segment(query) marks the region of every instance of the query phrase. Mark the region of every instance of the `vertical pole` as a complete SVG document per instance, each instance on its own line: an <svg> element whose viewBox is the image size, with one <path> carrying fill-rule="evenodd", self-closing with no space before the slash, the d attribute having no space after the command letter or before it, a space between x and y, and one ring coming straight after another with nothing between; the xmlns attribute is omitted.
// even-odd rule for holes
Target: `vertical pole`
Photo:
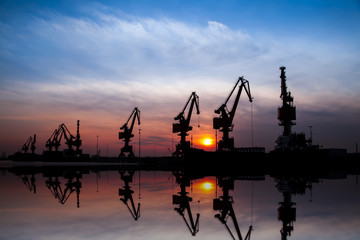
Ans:
<svg viewBox="0 0 360 240"><path fill-rule="evenodd" d="M140 133L141 129L139 127L139 150L138 148L139 154L139 159L140 157L140 150L141 142L141 138Z"/></svg>
<svg viewBox="0 0 360 240"><path fill-rule="evenodd" d="M96 137L97 139L96 152L96 157L99 158L98 145L98 136L99 138L98 134Z"/></svg>

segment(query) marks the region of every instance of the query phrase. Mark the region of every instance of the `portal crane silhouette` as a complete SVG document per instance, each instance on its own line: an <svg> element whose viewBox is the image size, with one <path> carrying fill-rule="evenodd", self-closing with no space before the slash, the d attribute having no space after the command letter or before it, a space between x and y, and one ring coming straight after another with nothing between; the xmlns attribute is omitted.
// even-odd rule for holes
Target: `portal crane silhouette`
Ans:
<svg viewBox="0 0 360 240"><path fill-rule="evenodd" d="M34 154L35 149L36 149L35 145L36 141L36 135L35 133L33 137L30 136L28 140L24 143L22 147L22 150L26 155L30 147L31 153L32 154Z"/></svg>
<svg viewBox="0 0 360 240"><path fill-rule="evenodd" d="M140 111L136 106L125 124L121 127L120 126L120 130L124 130L121 132L119 132L119 139L123 139L124 143L125 141L124 147L121 148L121 151L119 155L120 158L124 158L125 157L125 153L128 153L128 158L132 158L135 157L134 152L133 154L133 149L132 145L129 145L129 141L130 142L132 137L134 137L134 134L132 134L133 129L136 118L138 121L138 125L140 125ZM128 124L131 118L133 118L132 119L130 127L129 129Z"/></svg>
<svg viewBox="0 0 360 240"><path fill-rule="evenodd" d="M53 152L53 147L57 153L59 147L61 144L62 137L66 138L65 139L65 144L67 145L67 149L66 152L68 156L74 156L78 157L82 155L82 151L80 148L82 141L80 138L79 127L79 120L77 120L77 132L76 137L71 134L69 130L64 123L60 124L58 128L54 130L54 131L50 137L47 141L45 146L47 147L49 152ZM72 148L75 147L75 150Z"/></svg>
<svg viewBox="0 0 360 240"><path fill-rule="evenodd" d="M219 141L217 151L230 151L234 150L234 138L229 138L229 132L233 131L234 126L233 121L238 103L243 89L244 89L251 103L253 98L252 98L250 90L249 82L242 77L239 77L234 87L227 98L224 104L223 104L217 109L213 111L221 116L213 118L213 129L219 129L220 132L223 132L222 140ZM230 112L227 108L227 104L237 86L239 86L239 89L235 98L233 106Z"/></svg>
<svg viewBox="0 0 360 240"><path fill-rule="evenodd" d="M173 123L173 133L180 133L177 135L181 137L180 142L180 143L176 145L176 151L172 154L175 156L183 156L184 152L185 151L190 149L190 142L185 140L187 135L188 137L188 131L190 131L193 129L191 125L190 127L190 122L193 109L194 105L196 106L197 114L200 114L199 105L199 98L196 92L192 92L182 111L175 117L174 118L175 121L180 121L177 123ZM187 117L185 119L185 111L190 102L190 105Z"/></svg>

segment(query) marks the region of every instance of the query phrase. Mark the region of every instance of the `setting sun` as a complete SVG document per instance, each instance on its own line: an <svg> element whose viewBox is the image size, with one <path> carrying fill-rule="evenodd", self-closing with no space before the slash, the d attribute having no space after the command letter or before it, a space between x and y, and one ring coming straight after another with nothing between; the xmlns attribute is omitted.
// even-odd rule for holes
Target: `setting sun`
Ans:
<svg viewBox="0 0 360 240"><path fill-rule="evenodd" d="M207 138L203 140L203 144L207 146L211 145L212 143L212 139Z"/></svg>
<svg viewBox="0 0 360 240"><path fill-rule="evenodd" d="M205 182L203 185L204 189L209 190L213 188L212 184L209 182Z"/></svg>

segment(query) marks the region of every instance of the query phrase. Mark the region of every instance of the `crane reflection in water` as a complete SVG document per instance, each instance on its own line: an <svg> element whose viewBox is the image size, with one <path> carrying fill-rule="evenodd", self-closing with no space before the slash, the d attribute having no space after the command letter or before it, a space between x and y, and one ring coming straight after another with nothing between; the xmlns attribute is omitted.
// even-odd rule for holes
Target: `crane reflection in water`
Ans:
<svg viewBox="0 0 360 240"><path fill-rule="evenodd" d="M159 172L132 166L105 165L100 168L96 166L46 166L20 167L16 165L6 170L18 178L3 174L0 189L3 219L0 234L0 239L21 239L13 237L17 235L24 239L52 238L50 234L55 233L60 225L65 231L55 237L73 238L74 227L82 226L84 230L76 232L81 240L90 234L99 223L97 219L108 219L101 226L104 234L99 237L126 235L138 239L139 234L155 238L160 236L165 239L184 239L187 234L202 239L233 239L250 240L250 236L258 240L265 234L272 239L288 240L292 237L301 237L314 240L314 236L328 237L328 239L355 239L338 237L346 230L348 236L359 236L357 215L358 207L356 201L359 197L358 185L354 184L348 186L351 180L355 180L355 175L346 180L347 172L328 171L311 173L276 171L254 173L243 170L233 174L226 174L222 172L195 171L179 168ZM310 206L303 205L305 200L294 201L296 195L302 196L317 183L322 184L320 194L316 194L316 201L311 201ZM110 179L106 182L99 182L106 190L94 196L91 192L95 183L93 177L102 171L108 171ZM258 192L258 196L255 223L252 222L253 202L253 190L247 187L249 182L259 181L263 181ZM246 209L243 203L246 197L237 193L239 189L251 194L251 224L245 223L250 217L250 206ZM137 200L137 177L139 177L139 198L140 196L140 171L143 188L143 197L146 201L146 209ZM80 189L85 203L81 209L74 210L72 203L76 195L79 208ZM319 224L319 215L311 216L314 208L321 207L321 216L328 216L329 221L324 218ZM309 221L317 223L318 227L304 232ZM128 217L118 218L119 205L122 210L131 212L125 213ZM332 222L335 218L342 223L340 232ZM173 182L169 180L169 173L176 178L175 193L173 193ZM201 217L202 225L200 234L200 204L197 199L201 199ZM295 202L300 205L302 214L297 213ZM334 193L338 196L330 199L328 193ZM295 222L299 216L307 221ZM113 182L119 183L119 174L121 182L121 189ZM272 217L267 217L269 205ZM320 230L329 227L329 231L325 233ZM342 180L331 183L328 179ZM143 217L140 222L140 205ZM19 227L19 232L14 232L15 226ZM48 198L51 204L43 204ZM53 219L56 211L56 221L48 221ZM29 197L25 203L22 197ZM28 210L18 211L26 206ZM39 231L35 232L33 223ZM38 207L41 202L43 210ZM114 196L118 189L118 197ZM49 199L50 191L53 196ZM134 219L138 223L133 225ZM321 193L326 193L322 198ZM240 209L236 204L241 204ZM36 222L32 215L36 216ZM70 217L76 215L75 219Z"/></svg>
<svg viewBox="0 0 360 240"><path fill-rule="evenodd" d="M120 200L121 201L126 205L128 209L135 221L137 221L140 217L140 201L138 204L136 209L136 207L132 196L134 192L131 188L130 183L132 183L135 170L119 170L120 176L125 185L124 184L123 188L119 188L119 192ZM139 201L140 199L140 170L139 172ZM129 203L130 201L130 205L129 207Z"/></svg>
<svg viewBox="0 0 360 240"><path fill-rule="evenodd" d="M173 195L172 202L175 205L179 205L179 207L175 207L174 210L182 217L192 236L195 236L196 234L199 230L199 222L200 214L198 213L196 214L196 218L194 222L194 218L191 209L190 202L192 202L192 198L188 196L188 192L186 190L187 187L190 187L190 183L191 179L189 177L185 176L183 172L181 171L174 171L173 173L176 178L176 184L177 182L180 186L180 192L178 192L178 195ZM186 210L189 218L186 218L185 213Z"/></svg>
<svg viewBox="0 0 360 240"><path fill-rule="evenodd" d="M76 172L70 171L65 173L63 177L67 180L64 187L62 186L58 176L48 176L46 181L45 182L47 187L50 191L56 200L57 199L61 204L65 204L73 192L76 192L77 202L77 208L81 207L80 206L80 200L79 198L80 194L80 190L82 186L80 180L82 177L82 173L75 171Z"/></svg>
<svg viewBox="0 0 360 240"><path fill-rule="evenodd" d="M234 177L223 176L217 177L219 186L222 190L223 195L213 200L213 210L221 212L215 215L215 219L216 218L225 226L232 238L235 240L236 235L239 240L250 240L251 233L253 229L252 225L250 225L247 233L245 237L246 238L242 238L241 232L239 226L233 206L234 201L232 196L229 195L229 191L234 189ZM236 231L235 237L228 225L228 220L229 216L233 222L234 227Z"/></svg>

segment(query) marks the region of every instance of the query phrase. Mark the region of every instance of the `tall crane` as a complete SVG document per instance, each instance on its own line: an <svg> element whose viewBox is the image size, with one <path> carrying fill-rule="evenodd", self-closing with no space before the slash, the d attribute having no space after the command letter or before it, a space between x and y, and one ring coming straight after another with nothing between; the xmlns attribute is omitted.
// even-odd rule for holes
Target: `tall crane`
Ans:
<svg viewBox="0 0 360 240"><path fill-rule="evenodd" d="M242 77L239 77L234 87L227 98L224 104L223 104L217 109L213 111L221 116L213 118L213 129L219 129L220 132L223 132L222 140L219 141L218 146L218 151L230 151L234 150L234 138L229 138L229 132L233 131L234 124L233 126L233 121L238 103L243 89L244 89L248 97L250 102L252 102L252 98L250 90L249 82ZM229 111L227 108L227 104L237 86L239 86L239 88L236 96L234 102L232 109Z"/></svg>
<svg viewBox="0 0 360 240"><path fill-rule="evenodd" d="M73 136L65 125L66 124L61 124L60 126L62 130L65 140L66 140L65 143L68 147L68 149L70 152L74 152L73 147L75 147L75 154L77 155L81 155L82 151L81 152L80 148L82 141L80 140L79 127L79 119L77 122L77 133L76 137Z"/></svg>
<svg viewBox="0 0 360 240"><path fill-rule="evenodd" d="M61 144L62 137L66 138L65 139L65 144L67 145L67 149L66 151L68 156L77 156L77 157L82 155L82 151L80 148L82 141L80 138L79 128L80 124L79 125L80 120L77 120L77 132L76 137L71 134L69 130L64 123L60 124L57 129L54 130L54 131L46 143L46 147L47 147L49 152L51 152L54 147L56 152L57 152L59 147ZM75 147L75 150L72 148Z"/></svg>
<svg viewBox="0 0 360 240"><path fill-rule="evenodd" d="M28 140L26 141L22 147L22 150L26 155L30 147L31 151L31 155L32 153L33 155L36 148L35 146L36 140L36 135L35 133L33 137L30 136Z"/></svg>
<svg viewBox="0 0 360 240"><path fill-rule="evenodd" d="M231 217L233 224L235 228L236 234L239 240L250 240L251 232L253 229L251 225L250 224L249 229L244 239L242 237L241 233L233 207L233 200L232 196L229 195L229 190L233 190L234 188L234 179L229 177L220 177L218 179L219 181L219 185L222 189L223 192L223 196L218 197L220 198L215 198L213 201L213 209L216 210L220 211L220 214L215 214L215 218L219 219L220 222L224 224L230 235L234 240L236 239L234 235L230 229L227 223L228 218Z"/></svg>
<svg viewBox="0 0 360 240"><path fill-rule="evenodd" d="M180 121L177 123L173 123L173 133L179 133L178 135L181 137L180 142L177 146L176 144L176 151L172 154L175 156L182 156L184 151L190 149L190 142L185 140L187 135L188 137L188 131L192 131L192 126L190 126L190 122L193 109L194 105L196 106L197 114L200 114L199 105L199 98L196 92L192 92L182 111L175 117L174 118L175 121ZM185 111L188 105L189 105L189 109L186 119L185 116Z"/></svg>
<svg viewBox="0 0 360 240"><path fill-rule="evenodd" d="M125 153L129 153L127 157L131 158L136 156L134 155L133 151L133 149L132 145L129 145L129 143L134 135L132 133L134 125L136 118L138 121L138 125L140 125L140 111L136 106L133 111L127 121L127 122L119 129L124 131L120 132L119 133L119 139L123 139L123 140L125 143L123 148L121 148L121 151L119 155L120 158L124 158L125 157ZM128 124L131 118L133 118L132 119L130 127L129 129Z"/></svg>
<svg viewBox="0 0 360 240"><path fill-rule="evenodd" d="M287 92L286 80L285 71L286 67L283 66L279 68L281 71L280 77L281 79L281 93L280 97L282 101L282 107L278 107L278 113L277 117L280 122L279 125L284 127L283 132L283 136L290 136L291 134L291 127L296 124L292 121L297 119L296 118L296 107L293 106L293 99L295 99L291 96L291 92Z"/></svg>
<svg viewBox="0 0 360 240"><path fill-rule="evenodd" d="M286 67L283 66L279 68L281 71L280 77L281 81L281 92L280 97L282 101L282 106L278 108L277 114L277 118L279 121L279 125L283 127L283 131L282 135L280 135L276 141L277 145L275 146L275 150L280 151L287 151L291 149L294 150L305 150L303 149L312 150L316 150L320 147L317 145L312 145L312 136L307 140L304 133L300 133L292 132L292 126L297 124L293 121L296 120L296 108L293 104L294 99L291 92L287 91L286 78L285 71Z"/></svg>

